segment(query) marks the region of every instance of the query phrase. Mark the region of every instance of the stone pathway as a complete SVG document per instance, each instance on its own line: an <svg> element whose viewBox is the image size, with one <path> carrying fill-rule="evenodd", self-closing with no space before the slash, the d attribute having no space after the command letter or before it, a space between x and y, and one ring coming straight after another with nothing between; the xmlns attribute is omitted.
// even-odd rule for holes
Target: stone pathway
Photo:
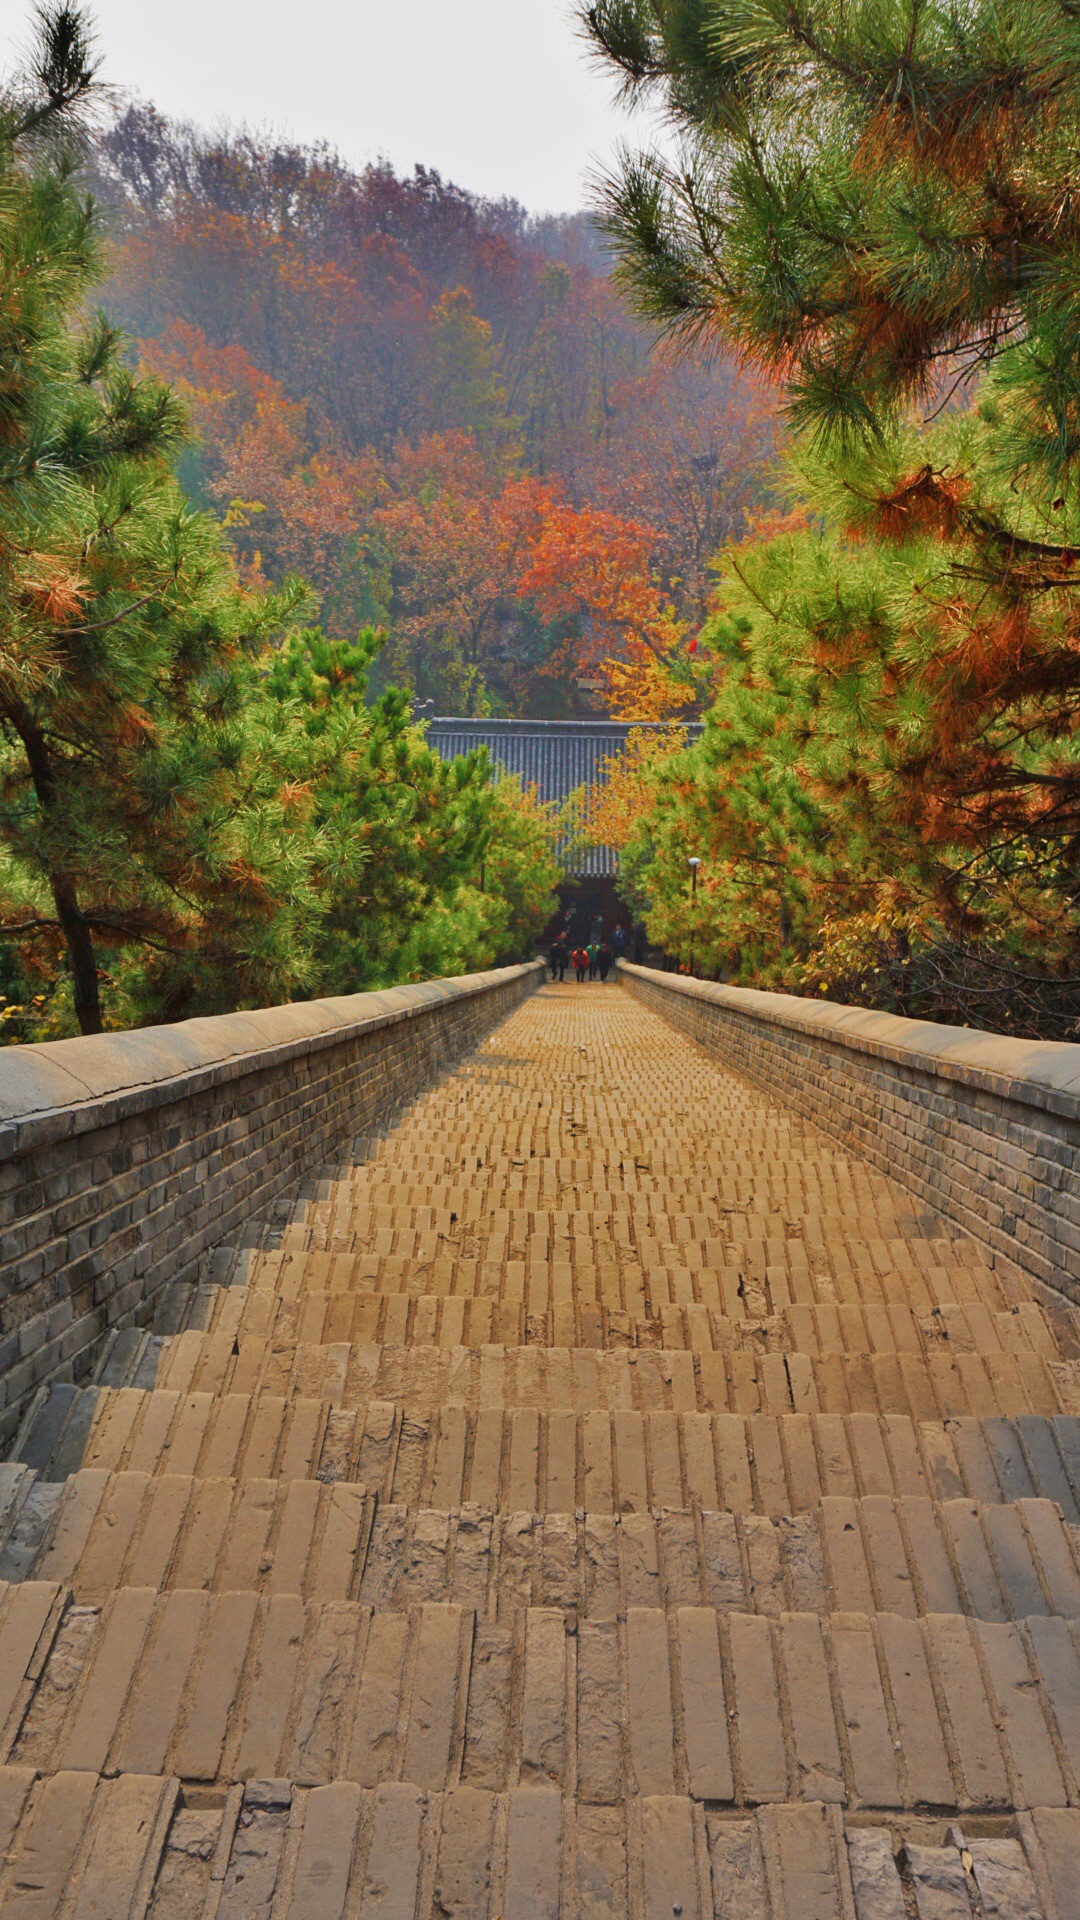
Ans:
<svg viewBox="0 0 1080 1920"><path fill-rule="evenodd" d="M55 1387L34 1407L0 1487L0 1920L686 1920L1080 1920L1080 1338L1072 1310L1046 1303L889 1183L713 1063L616 987L545 989L377 1142L360 1143L190 1298L168 1301L158 1332L117 1336L90 1388Z"/></svg>

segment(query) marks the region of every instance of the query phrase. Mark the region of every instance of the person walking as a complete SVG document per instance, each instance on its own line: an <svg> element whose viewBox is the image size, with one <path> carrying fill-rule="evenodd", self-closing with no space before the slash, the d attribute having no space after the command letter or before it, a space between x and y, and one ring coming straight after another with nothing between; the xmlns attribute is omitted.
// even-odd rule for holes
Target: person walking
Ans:
<svg viewBox="0 0 1080 1920"><path fill-rule="evenodd" d="M561 984L564 980L566 969L570 958L569 947L565 931L560 931L553 942L549 954L549 960L552 982L557 978Z"/></svg>
<svg viewBox="0 0 1080 1920"><path fill-rule="evenodd" d="M573 954L573 963L578 984L585 983L588 970L588 955L586 949L578 947Z"/></svg>
<svg viewBox="0 0 1080 1920"><path fill-rule="evenodd" d="M611 945L614 961L624 957L628 942L628 935L626 929L620 921L615 927L612 936Z"/></svg>
<svg viewBox="0 0 1080 1920"><path fill-rule="evenodd" d="M604 938L604 919L602 913L595 918L590 938L590 944L594 944L598 947Z"/></svg>
<svg viewBox="0 0 1080 1920"><path fill-rule="evenodd" d="M590 980L595 980L597 976L599 953L599 941L591 940L586 950L587 955Z"/></svg>
<svg viewBox="0 0 1080 1920"><path fill-rule="evenodd" d="M611 948L606 941L601 943L598 952L598 966L600 979L602 983L606 982L613 963L613 956Z"/></svg>

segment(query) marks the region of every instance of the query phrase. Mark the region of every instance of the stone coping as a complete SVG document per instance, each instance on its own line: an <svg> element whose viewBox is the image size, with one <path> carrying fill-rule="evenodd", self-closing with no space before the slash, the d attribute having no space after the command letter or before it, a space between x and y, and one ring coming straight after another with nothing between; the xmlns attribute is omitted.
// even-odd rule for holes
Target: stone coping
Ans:
<svg viewBox="0 0 1080 1920"><path fill-rule="evenodd" d="M1018 1039L986 1032L780 993L722 985L618 961L616 970L658 988L715 1005L733 1013L812 1036L917 1072L952 1081L1015 1102L1072 1119L1080 1119L1080 1044Z"/></svg>
<svg viewBox="0 0 1080 1920"><path fill-rule="evenodd" d="M295 1057L337 1045L461 999L482 994L544 968L540 960L518 966L346 996L188 1020L174 1024L0 1049L0 1161L56 1140L111 1125L148 1108L186 1098L209 1087L284 1064Z"/></svg>

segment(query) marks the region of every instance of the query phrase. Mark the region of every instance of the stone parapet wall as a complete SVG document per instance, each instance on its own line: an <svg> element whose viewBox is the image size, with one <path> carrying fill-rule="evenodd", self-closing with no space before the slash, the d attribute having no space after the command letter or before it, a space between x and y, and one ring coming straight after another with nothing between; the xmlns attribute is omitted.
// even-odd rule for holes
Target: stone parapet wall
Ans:
<svg viewBox="0 0 1080 1920"><path fill-rule="evenodd" d="M10 1437L29 1398L45 1380L85 1378L108 1328L148 1324L161 1287L197 1277L207 1251L228 1243L343 1141L368 1131L479 1041L540 984L545 969L538 962L473 976L153 1028L0 1051L0 1443Z"/></svg>
<svg viewBox="0 0 1080 1920"><path fill-rule="evenodd" d="M717 1058L800 1113L981 1242L997 1261L1012 1261L1030 1275L1080 1302L1080 1046L1016 1039L791 996L722 986L619 962L621 984Z"/></svg>

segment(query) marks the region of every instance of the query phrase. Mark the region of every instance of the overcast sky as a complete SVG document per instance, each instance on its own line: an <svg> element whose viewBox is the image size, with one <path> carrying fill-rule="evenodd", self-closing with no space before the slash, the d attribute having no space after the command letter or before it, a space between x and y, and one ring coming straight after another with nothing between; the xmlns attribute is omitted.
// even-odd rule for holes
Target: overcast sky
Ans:
<svg viewBox="0 0 1080 1920"><path fill-rule="evenodd" d="M166 113L212 126L225 118L291 134L304 142L325 138L354 164L385 155L402 171L421 161L470 190L495 196L510 194L534 211L565 211L583 204L587 175L607 159L631 124L613 102L612 82L591 67L572 18L571 0L370 0L185 0L181 8L160 0L94 0L107 78L152 99ZM30 15L29 0L3 10L24 44ZM11 64L12 42L3 47L4 65Z"/></svg>

